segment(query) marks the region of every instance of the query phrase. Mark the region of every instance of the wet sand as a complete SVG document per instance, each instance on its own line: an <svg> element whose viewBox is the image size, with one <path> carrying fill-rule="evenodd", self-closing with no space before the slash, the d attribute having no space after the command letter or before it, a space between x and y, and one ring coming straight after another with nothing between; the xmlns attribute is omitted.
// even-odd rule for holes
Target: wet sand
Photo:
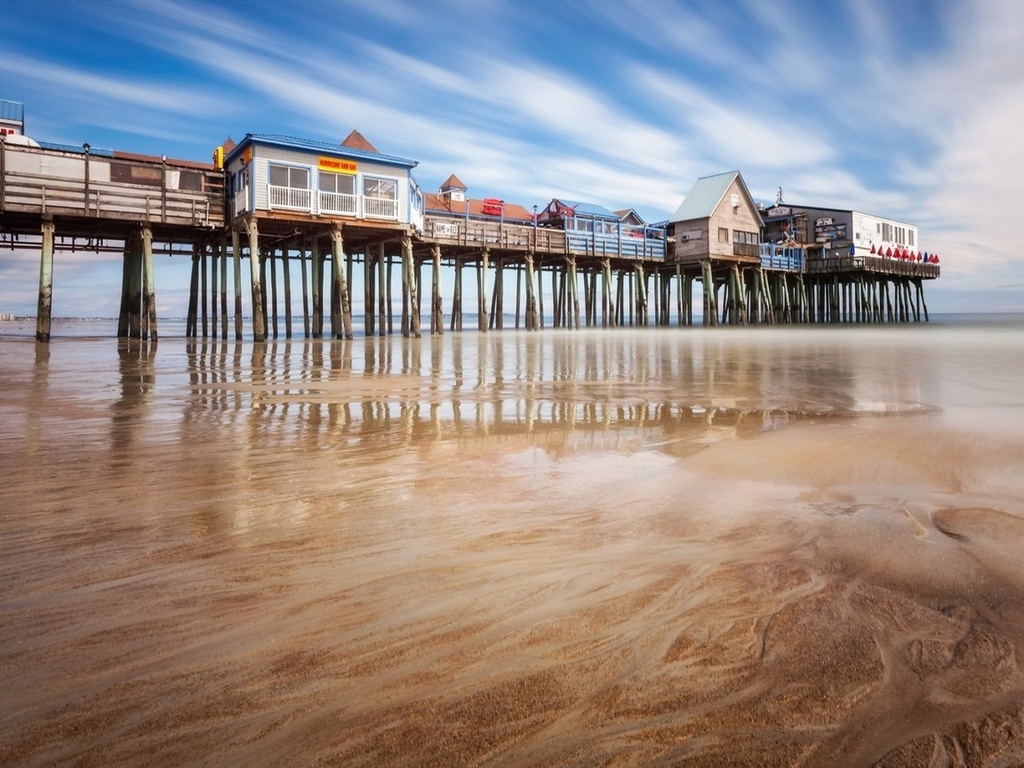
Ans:
<svg viewBox="0 0 1024 768"><path fill-rule="evenodd" d="M1009 766L1024 765L1024 392L1020 337L937 339L935 334L875 329L841 332L517 334L340 342L121 345L110 339L55 340L48 349L23 338L0 339L0 421L4 428L0 528L0 765L378 765Z"/></svg>

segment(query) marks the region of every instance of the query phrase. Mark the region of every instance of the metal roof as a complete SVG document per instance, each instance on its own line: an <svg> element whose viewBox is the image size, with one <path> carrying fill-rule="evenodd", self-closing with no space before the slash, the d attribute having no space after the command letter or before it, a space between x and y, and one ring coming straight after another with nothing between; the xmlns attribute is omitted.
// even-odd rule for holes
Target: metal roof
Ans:
<svg viewBox="0 0 1024 768"><path fill-rule="evenodd" d="M249 144L260 144L330 154L343 157L364 159L382 163L395 165L412 169L418 165L418 161L350 147L333 143L274 134L254 134L250 133L232 149L228 156L228 160L241 152Z"/></svg>
<svg viewBox="0 0 1024 768"><path fill-rule="evenodd" d="M11 121L23 122L24 118L24 105L19 102L4 100L0 100L0 119Z"/></svg>
<svg viewBox="0 0 1024 768"><path fill-rule="evenodd" d="M730 171L725 173L700 178L695 183L671 218L672 222L687 221L708 218L712 215L733 182L739 175L739 171Z"/></svg>
<svg viewBox="0 0 1024 768"><path fill-rule="evenodd" d="M605 218L618 221L620 219L616 214L600 205L556 198L551 202L555 202L562 206L568 207L573 209L576 215L597 218Z"/></svg>

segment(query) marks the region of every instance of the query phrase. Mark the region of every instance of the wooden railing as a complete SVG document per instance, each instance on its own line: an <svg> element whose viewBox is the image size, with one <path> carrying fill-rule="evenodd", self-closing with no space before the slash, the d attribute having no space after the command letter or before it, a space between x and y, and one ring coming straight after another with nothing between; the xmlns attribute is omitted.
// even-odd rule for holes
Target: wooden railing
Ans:
<svg viewBox="0 0 1024 768"><path fill-rule="evenodd" d="M220 228L224 222L224 193L222 173L205 167L194 167L110 156L95 156L87 153L6 145L0 148L0 213L9 212Z"/></svg>
<svg viewBox="0 0 1024 768"><path fill-rule="evenodd" d="M803 271L805 259L805 252L803 248L792 246L777 245L770 243L762 243L759 247L759 256L762 266L769 269L792 271Z"/></svg>
<svg viewBox="0 0 1024 768"><path fill-rule="evenodd" d="M845 256L816 258L808 260L806 270L810 274L822 273L853 272L859 271L890 275L930 279L939 278L940 268L938 264L909 261L877 256Z"/></svg>
<svg viewBox="0 0 1024 768"><path fill-rule="evenodd" d="M497 249L526 252L567 253L565 233L560 230L506 222L453 217L433 216L426 214L424 221L423 236L425 240L445 245L492 247Z"/></svg>
<svg viewBox="0 0 1024 768"><path fill-rule="evenodd" d="M424 219L424 240L447 245L491 247L497 249L526 252L553 253L568 255L663 261L665 241L651 237L635 236L630 232L622 236L605 236L582 232L568 232L550 227L468 218L433 216L428 214Z"/></svg>

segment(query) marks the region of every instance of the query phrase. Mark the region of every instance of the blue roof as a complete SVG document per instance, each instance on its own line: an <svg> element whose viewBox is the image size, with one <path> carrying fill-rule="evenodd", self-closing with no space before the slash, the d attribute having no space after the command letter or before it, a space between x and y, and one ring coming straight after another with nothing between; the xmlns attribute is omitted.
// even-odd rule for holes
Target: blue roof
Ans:
<svg viewBox="0 0 1024 768"><path fill-rule="evenodd" d="M275 134L255 134L249 133L228 155L228 159L234 157L248 144L260 144L330 154L343 157L364 159L409 168L418 166L418 161L361 149L351 148L343 145L322 141L312 140Z"/></svg>
<svg viewBox="0 0 1024 768"><path fill-rule="evenodd" d="M725 173L704 177L697 180L670 220L675 222L709 218L715 211L735 179L740 176L739 171L730 171ZM745 188L740 177L741 185Z"/></svg>
<svg viewBox="0 0 1024 768"><path fill-rule="evenodd" d="M602 206L596 204L573 201L555 198L552 202L556 202L562 206L570 207L579 215L596 218L606 218L617 221L619 220L619 216Z"/></svg>
<svg viewBox="0 0 1024 768"><path fill-rule="evenodd" d="M4 100L0 100L0 119L20 122L24 120L24 107L23 103Z"/></svg>

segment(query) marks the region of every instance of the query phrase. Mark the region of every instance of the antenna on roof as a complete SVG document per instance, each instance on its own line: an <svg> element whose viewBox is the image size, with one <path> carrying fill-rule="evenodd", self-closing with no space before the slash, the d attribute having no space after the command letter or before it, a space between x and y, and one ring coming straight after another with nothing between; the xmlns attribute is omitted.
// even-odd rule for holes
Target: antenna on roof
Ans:
<svg viewBox="0 0 1024 768"><path fill-rule="evenodd" d="M781 186L779 186L776 201L776 205L783 205L783 190Z"/></svg>

